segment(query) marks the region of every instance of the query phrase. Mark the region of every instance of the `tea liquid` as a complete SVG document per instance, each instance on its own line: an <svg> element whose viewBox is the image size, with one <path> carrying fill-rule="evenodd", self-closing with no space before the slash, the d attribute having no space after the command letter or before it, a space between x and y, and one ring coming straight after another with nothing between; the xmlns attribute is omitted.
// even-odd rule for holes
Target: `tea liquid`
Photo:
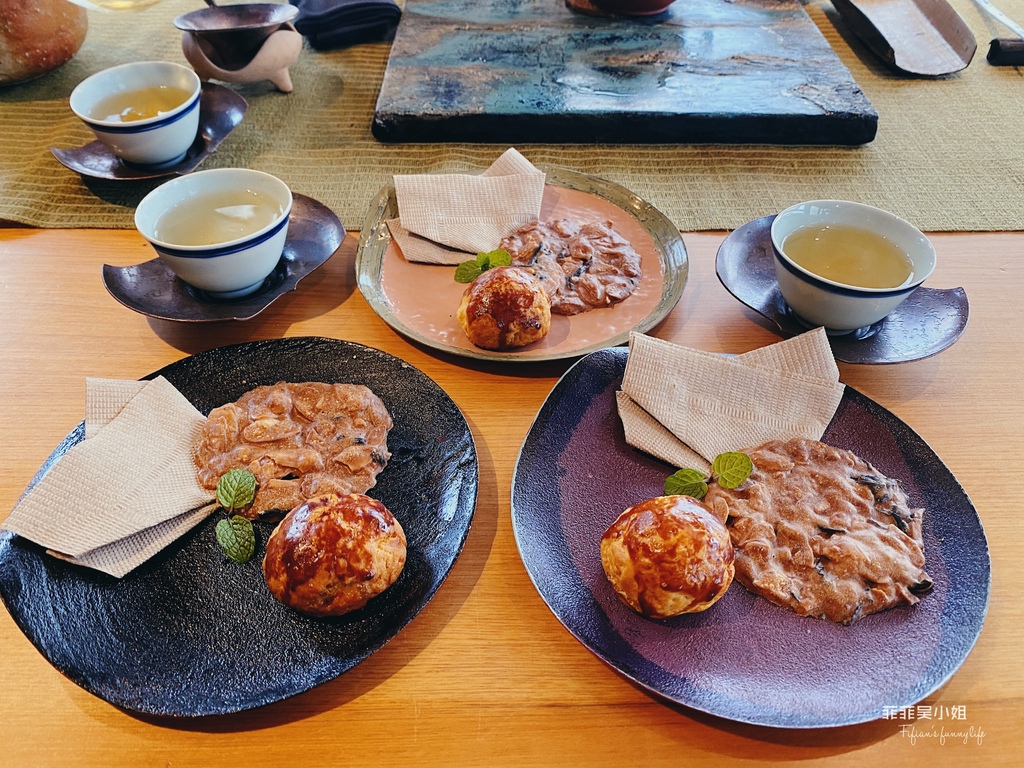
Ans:
<svg viewBox="0 0 1024 768"><path fill-rule="evenodd" d="M153 118L171 111L182 105L191 96L191 91L182 88L170 86L154 86L141 89L121 92L110 95L99 101L91 111L92 119L116 122L129 122Z"/></svg>
<svg viewBox="0 0 1024 768"><path fill-rule="evenodd" d="M820 225L800 228L791 233L782 244L784 252L795 263L816 275L835 282L858 287L883 289L900 287L913 280L913 265L909 257L890 241L874 232L847 225Z"/></svg>
<svg viewBox="0 0 1024 768"><path fill-rule="evenodd" d="M282 207L268 195L250 190L229 190L192 197L174 206L162 214L155 223L154 234L158 240L175 245L197 246L223 243L247 236L269 226L282 215Z"/></svg>

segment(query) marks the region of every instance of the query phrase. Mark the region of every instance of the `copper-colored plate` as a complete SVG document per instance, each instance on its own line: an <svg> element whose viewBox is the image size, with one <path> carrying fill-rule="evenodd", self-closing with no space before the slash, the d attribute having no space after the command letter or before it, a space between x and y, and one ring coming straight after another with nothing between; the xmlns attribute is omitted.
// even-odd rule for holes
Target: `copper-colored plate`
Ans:
<svg viewBox="0 0 1024 768"><path fill-rule="evenodd" d="M86 177L116 181L125 180L139 180L184 175L196 169L241 122L249 104L243 97L227 87L212 83L203 83L200 100L200 121L198 135L182 161L169 166L142 166L126 163L101 142L94 141L76 149L62 149L51 147L51 152L62 165Z"/></svg>
<svg viewBox="0 0 1024 768"><path fill-rule="evenodd" d="M882 60L903 73L926 76L938 76L950 74L964 69L971 61L977 48L977 43L971 30L953 8L944 0L833 0L833 4L846 21L852 31Z"/></svg>
<svg viewBox="0 0 1024 768"><path fill-rule="evenodd" d="M454 267L407 262L391 239L385 221L398 215L393 184L381 190L372 203L363 226L356 262L358 286L370 305L392 328L413 340L442 351L464 357L512 362L530 362L577 357L601 348L626 343L631 330L647 331L663 319L680 299L688 271L687 253L677 228L662 213L625 188L608 181L562 168L549 168L540 218L571 218L579 220L609 220L641 256L643 279L633 295L616 305L570 317L553 315L549 334L543 339L513 352L496 352L473 347L455 318L465 285L454 282Z"/></svg>

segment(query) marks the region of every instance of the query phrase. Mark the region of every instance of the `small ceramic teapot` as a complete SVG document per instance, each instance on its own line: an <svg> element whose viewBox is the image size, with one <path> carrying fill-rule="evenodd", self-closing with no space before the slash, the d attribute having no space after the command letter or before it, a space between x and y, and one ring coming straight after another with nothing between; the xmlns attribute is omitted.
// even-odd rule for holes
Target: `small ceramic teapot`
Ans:
<svg viewBox="0 0 1024 768"><path fill-rule="evenodd" d="M13 84L37 77L63 64L75 55L84 41L87 30L87 14L85 8L72 4L66 0L3 0L0 4L0 85Z"/></svg>
<svg viewBox="0 0 1024 768"><path fill-rule="evenodd" d="M664 13L676 0L565 0L567 6L572 10L591 15L642 16L653 16Z"/></svg>

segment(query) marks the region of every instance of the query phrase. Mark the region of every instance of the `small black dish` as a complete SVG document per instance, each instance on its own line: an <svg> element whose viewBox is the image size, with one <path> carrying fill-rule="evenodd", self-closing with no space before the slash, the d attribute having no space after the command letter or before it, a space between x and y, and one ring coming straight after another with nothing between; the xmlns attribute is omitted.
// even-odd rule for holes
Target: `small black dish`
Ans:
<svg viewBox="0 0 1024 768"><path fill-rule="evenodd" d="M964 288L936 289L920 287L882 321L849 334L828 336L833 354L837 361L858 364L891 364L926 358L947 349L961 336L968 322L969 306ZM777 285L770 228L775 216L767 216L745 224L728 235L719 248L716 259L716 273L727 290L740 301L772 322L788 337L806 332L809 328L796 317L785 302Z"/></svg>
<svg viewBox="0 0 1024 768"><path fill-rule="evenodd" d="M201 85L199 129L196 139L181 161L167 166L144 166L126 163L109 148L97 140L76 149L59 149L51 146L50 151L61 164L83 176L114 181L131 181L184 175L195 170L241 122L248 107L247 101L233 90L224 86L208 82Z"/></svg>
<svg viewBox="0 0 1024 768"><path fill-rule="evenodd" d="M102 266L104 285L113 297L128 308L154 318L184 322L206 322L228 320L247 320L254 317L283 295L295 289L299 281L326 262L339 248L347 234L343 224L332 211L317 200L294 193L287 237L281 259L275 269L256 292L234 300L216 299L182 281L159 258L129 267Z"/></svg>

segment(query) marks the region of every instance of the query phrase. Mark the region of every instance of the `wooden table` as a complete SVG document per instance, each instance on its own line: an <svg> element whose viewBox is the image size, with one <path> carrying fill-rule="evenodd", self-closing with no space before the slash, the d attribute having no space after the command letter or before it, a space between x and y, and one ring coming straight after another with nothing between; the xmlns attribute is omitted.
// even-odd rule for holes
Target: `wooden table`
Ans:
<svg viewBox="0 0 1024 768"><path fill-rule="evenodd" d="M445 584L424 611L389 644L347 674L293 699L247 713L195 721L155 720L131 716L86 692L54 671L2 610L0 616L0 766L131 766L433 765L728 765L762 762L843 765L1017 765L1024 746L1024 655L1020 641L1024 618L1024 565L1015 547L1021 528L1020 478L1024 447L1024 353L1019 317L1024 311L1024 234L937 235L940 263L929 285L965 287L973 309L966 333L954 347L931 359L893 366L840 366L843 380L892 410L924 437L960 480L982 516L991 548L993 582L987 622L976 646L954 678L922 704L961 708L966 717L950 726L975 729L976 739L912 739L893 718L834 730L784 731L735 724L657 701L601 662L570 635L542 602L519 559L510 524L509 490L516 456L534 415L568 362L524 366L472 363L420 348L397 335L370 310L353 283L356 237L350 236L330 262L260 316L248 322L191 325L149 320L122 307L107 294L100 279L100 264L130 265L152 258L148 247L133 231L73 231L2 229L0 241L0 518L5 517L43 460L83 416L84 377L138 378L189 354L229 343L307 334L341 338L386 350L419 368L441 385L462 409L474 433L480 456L480 492L475 521L465 549ZM691 258L691 276L680 303L654 334L693 347L738 354L779 338L726 292L714 275L713 259L722 234L698 234L685 237Z"/></svg>

